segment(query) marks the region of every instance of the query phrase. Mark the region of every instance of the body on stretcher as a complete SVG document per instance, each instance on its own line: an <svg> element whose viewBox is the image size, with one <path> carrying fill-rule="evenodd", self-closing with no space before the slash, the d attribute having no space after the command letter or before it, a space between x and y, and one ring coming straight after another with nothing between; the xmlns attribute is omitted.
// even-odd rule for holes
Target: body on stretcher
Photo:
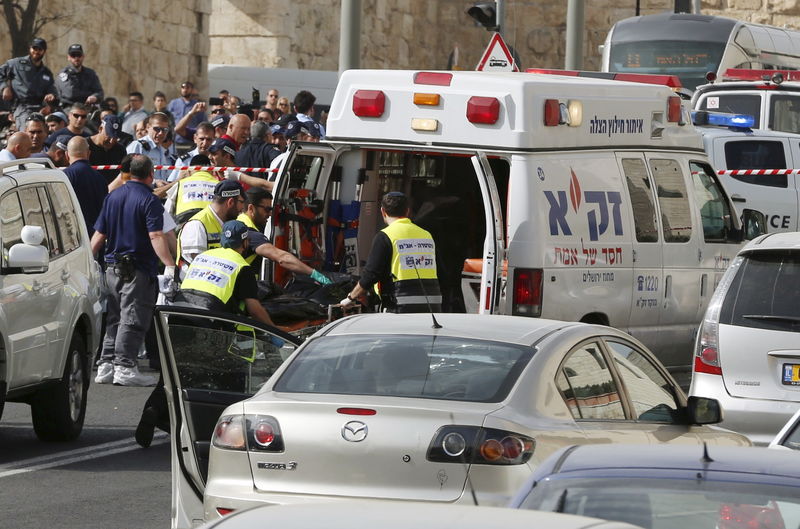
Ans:
<svg viewBox="0 0 800 529"><path fill-rule="evenodd" d="M360 314L362 311L362 307L359 303L349 307L344 307L337 304L327 306L327 318L321 318L298 321L285 325L279 325L278 328L301 339L306 339L330 322L335 321L341 318L355 314Z"/></svg>

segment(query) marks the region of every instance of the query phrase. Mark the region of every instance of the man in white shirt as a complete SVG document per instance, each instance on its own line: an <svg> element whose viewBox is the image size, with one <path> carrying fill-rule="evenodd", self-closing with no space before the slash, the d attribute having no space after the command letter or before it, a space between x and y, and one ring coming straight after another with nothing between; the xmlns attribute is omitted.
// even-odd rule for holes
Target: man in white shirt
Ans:
<svg viewBox="0 0 800 529"><path fill-rule="evenodd" d="M25 132L15 132L9 139L5 149L0 150L0 161L12 161L18 159L22 159L30 157L32 145L30 136Z"/></svg>

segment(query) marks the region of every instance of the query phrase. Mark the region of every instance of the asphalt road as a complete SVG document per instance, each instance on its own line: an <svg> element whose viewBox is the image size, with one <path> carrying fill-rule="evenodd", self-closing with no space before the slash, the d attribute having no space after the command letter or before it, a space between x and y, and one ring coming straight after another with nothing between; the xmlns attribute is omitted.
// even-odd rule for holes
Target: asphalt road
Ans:
<svg viewBox="0 0 800 529"><path fill-rule="evenodd" d="M170 464L168 436L158 432L152 446L145 451L134 442L133 435L143 405L152 388L131 388L91 384L88 396L87 415L82 435L73 443L42 443L34 436L29 407L24 404L7 403L0 424L0 529L39 529L49 527L68 529L167 529L170 523Z"/></svg>

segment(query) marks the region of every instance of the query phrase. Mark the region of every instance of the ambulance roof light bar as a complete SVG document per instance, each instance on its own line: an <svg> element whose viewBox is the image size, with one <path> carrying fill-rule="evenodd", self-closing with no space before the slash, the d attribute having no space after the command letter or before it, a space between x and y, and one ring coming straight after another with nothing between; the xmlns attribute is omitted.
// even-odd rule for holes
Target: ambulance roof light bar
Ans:
<svg viewBox="0 0 800 529"><path fill-rule="evenodd" d="M569 70L548 69L538 68L528 68L525 73L533 73L549 75L557 75L614 80L631 82L662 85L672 88L673 90L683 88L680 80L677 76L671 75L622 73Z"/></svg>
<svg viewBox="0 0 800 529"><path fill-rule="evenodd" d="M770 81L776 84L780 84L785 81L800 81L800 71L786 70L773 70L763 69L755 70L751 69L729 68L724 72L722 77L723 81Z"/></svg>
<svg viewBox="0 0 800 529"><path fill-rule="evenodd" d="M692 122L696 125L706 125L726 127L741 129L745 128L748 129L753 127L755 123L755 118L751 115L714 112L700 110L691 112Z"/></svg>

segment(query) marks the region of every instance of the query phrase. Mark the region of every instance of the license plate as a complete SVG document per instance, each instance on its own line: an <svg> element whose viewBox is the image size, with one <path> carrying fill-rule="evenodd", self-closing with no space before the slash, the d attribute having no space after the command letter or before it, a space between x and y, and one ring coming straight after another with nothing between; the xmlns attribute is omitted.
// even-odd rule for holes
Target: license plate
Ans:
<svg viewBox="0 0 800 529"><path fill-rule="evenodd" d="M783 364L782 377L782 384L785 385L796 386L800 386L800 364Z"/></svg>

